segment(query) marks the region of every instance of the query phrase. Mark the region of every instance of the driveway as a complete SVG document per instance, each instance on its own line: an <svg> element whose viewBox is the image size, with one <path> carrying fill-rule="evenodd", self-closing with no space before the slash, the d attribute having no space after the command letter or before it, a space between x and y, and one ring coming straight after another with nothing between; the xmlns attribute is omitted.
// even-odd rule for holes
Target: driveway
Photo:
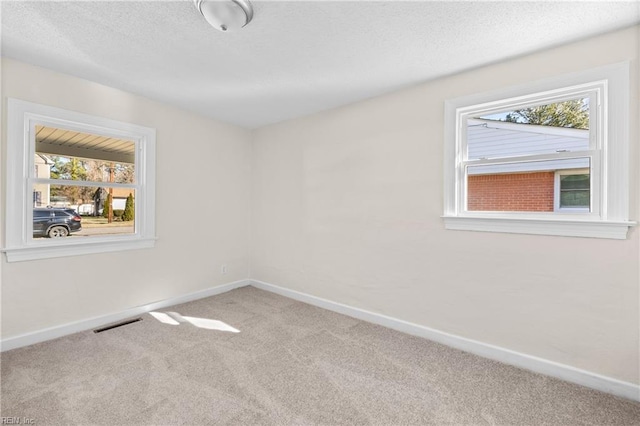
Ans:
<svg viewBox="0 0 640 426"><path fill-rule="evenodd" d="M121 234L134 234L134 226L110 226L108 227L92 227L84 228L80 231L70 234L73 236L89 236L98 235Z"/></svg>

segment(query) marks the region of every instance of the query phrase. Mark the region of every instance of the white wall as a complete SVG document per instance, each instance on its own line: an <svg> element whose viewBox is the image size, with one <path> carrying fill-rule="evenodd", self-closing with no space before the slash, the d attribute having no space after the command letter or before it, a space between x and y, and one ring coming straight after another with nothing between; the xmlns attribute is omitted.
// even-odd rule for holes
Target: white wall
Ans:
<svg viewBox="0 0 640 426"><path fill-rule="evenodd" d="M444 100L626 60L632 60L631 151L633 220L638 220L638 52L639 26L431 82L410 89L338 109L260 129L254 132L252 216L252 278L451 333L565 364L632 383L639 383L639 303L640 233L634 228L626 241L454 231L445 231L440 216L443 211L443 118Z"/></svg>
<svg viewBox="0 0 640 426"><path fill-rule="evenodd" d="M3 123L6 123L6 108L7 96L150 127L157 128L157 245L151 249L23 262L10 263L2 256L2 339L46 328L122 311L129 308L189 293L246 278L249 270L248 244L251 137L250 132L98 84L2 58L2 89ZM2 158L6 152L6 126L2 125ZM220 275L220 264L227 264L228 274Z"/></svg>

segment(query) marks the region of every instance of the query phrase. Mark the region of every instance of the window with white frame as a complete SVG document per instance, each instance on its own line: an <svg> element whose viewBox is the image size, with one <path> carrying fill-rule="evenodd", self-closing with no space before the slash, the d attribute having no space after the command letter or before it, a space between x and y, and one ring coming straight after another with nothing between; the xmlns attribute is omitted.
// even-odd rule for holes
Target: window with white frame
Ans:
<svg viewBox="0 0 640 426"><path fill-rule="evenodd" d="M155 129L13 99L8 100L6 237L5 249L8 261L16 261L152 247L155 242Z"/></svg>
<svg viewBox="0 0 640 426"><path fill-rule="evenodd" d="M555 173L554 186L554 211L565 211L588 212L591 204L591 193L590 174L589 169L579 169L577 170L560 170Z"/></svg>
<svg viewBox="0 0 640 426"><path fill-rule="evenodd" d="M446 102L445 145L445 202L444 221L447 229L558 235L625 239L629 227L635 223L628 221L628 103L629 97L628 64L621 64L489 93L455 99Z"/></svg>

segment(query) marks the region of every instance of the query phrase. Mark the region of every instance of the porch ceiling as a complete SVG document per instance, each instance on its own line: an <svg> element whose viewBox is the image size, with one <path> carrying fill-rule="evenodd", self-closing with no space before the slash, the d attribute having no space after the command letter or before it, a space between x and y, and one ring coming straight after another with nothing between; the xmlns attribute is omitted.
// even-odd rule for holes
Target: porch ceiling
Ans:
<svg viewBox="0 0 640 426"><path fill-rule="evenodd" d="M36 152L44 154L65 156L66 157L77 157L82 158L132 164L135 162L135 142L130 140L98 135L39 125L36 128Z"/></svg>

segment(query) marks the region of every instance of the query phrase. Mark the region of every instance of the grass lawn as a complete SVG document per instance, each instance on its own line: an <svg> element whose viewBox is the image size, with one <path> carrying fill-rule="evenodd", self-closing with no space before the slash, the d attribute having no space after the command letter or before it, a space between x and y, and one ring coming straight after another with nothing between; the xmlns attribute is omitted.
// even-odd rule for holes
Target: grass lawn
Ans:
<svg viewBox="0 0 640 426"><path fill-rule="evenodd" d="M86 216L82 216L82 227L84 228L101 227L99 228L106 227L112 227L133 226L134 221L125 221L115 220L109 224L107 218L100 217Z"/></svg>

